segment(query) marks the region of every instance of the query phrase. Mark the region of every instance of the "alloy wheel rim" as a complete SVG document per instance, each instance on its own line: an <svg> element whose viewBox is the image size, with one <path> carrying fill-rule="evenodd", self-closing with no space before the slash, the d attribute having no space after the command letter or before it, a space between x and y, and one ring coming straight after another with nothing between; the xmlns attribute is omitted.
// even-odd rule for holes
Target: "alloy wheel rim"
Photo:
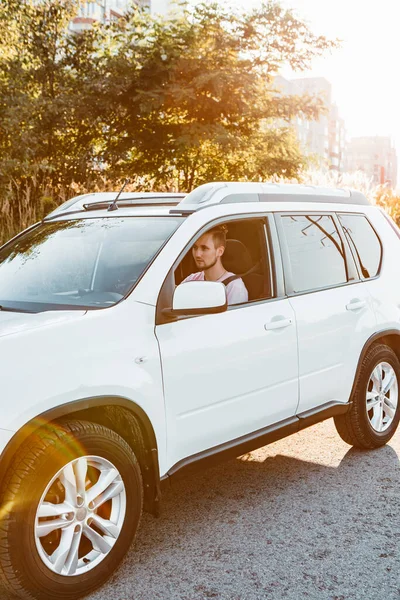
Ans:
<svg viewBox="0 0 400 600"><path fill-rule="evenodd" d="M393 421L396 413L398 402L398 383L396 374L392 366L386 362L382 362L375 366L370 376L367 388L366 401L366 406L368 418L372 428L377 432L381 433L388 429Z"/></svg>
<svg viewBox="0 0 400 600"><path fill-rule="evenodd" d="M54 476L47 486L38 505L35 521L35 542L40 556L45 565L56 574L64 576L78 576L96 567L107 556L114 546L121 532L126 512L126 492L124 483L119 472L113 464L104 458L95 456L84 456L69 462Z"/></svg>

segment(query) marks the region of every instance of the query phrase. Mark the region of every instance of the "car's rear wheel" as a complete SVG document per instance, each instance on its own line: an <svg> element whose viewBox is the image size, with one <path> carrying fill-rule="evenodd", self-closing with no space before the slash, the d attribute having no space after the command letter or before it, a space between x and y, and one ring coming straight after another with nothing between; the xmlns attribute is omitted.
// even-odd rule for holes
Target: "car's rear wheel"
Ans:
<svg viewBox="0 0 400 600"><path fill-rule="evenodd" d="M2 496L4 511L0 526L0 562L3 586L22 599L74 600L87 594L104 583L117 567L128 549L135 534L141 516L143 492L139 465L131 449L123 439L111 430L96 424L80 421L42 429L21 447L8 472Z"/></svg>
<svg viewBox="0 0 400 600"><path fill-rule="evenodd" d="M366 449L379 447L387 443L396 431L400 418L399 386L400 380L400 363L395 353L389 346L382 344L376 344L368 350L360 366L355 387L352 395L350 409L346 414L335 417L335 424L338 432L344 441L354 446Z"/></svg>

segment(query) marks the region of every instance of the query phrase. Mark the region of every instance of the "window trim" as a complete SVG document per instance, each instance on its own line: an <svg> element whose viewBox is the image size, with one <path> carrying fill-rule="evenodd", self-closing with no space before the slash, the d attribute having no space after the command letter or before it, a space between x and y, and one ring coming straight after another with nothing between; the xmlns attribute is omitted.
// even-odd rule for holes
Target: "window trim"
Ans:
<svg viewBox="0 0 400 600"><path fill-rule="evenodd" d="M288 297L294 297L320 291L327 290L354 284L360 281L358 272L348 242L340 225L338 217L335 212L327 211L302 211L275 212L274 215L280 243L286 293ZM342 283L328 286L323 286L298 292L294 290L292 270L291 265L288 245L284 228L283 229L282 217L295 216L314 216L327 216L332 218L337 229L339 237L343 245L345 265L347 281Z"/></svg>
<svg viewBox="0 0 400 600"><path fill-rule="evenodd" d="M274 223L273 220L265 218L263 221L263 239L265 239L267 250L267 256L265 257L265 261L268 271L271 275L270 281L272 298L276 298L278 287L277 283L276 262L277 262L272 250L273 246L272 238L271 233L271 223Z"/></svg>
<svg viewBox="0 0 400 600"><path fill-rule="evenodd" d="M347 242L347 237L340 219L341 215L347 216L351 216L364 217L367 221L371 227L375 234L378 240L380 247L380 259L378 269L376 275L367 278L363 277L359 263L358 257L354 256L354 252L350 244L348 243L359 277L362 282L368 281L372 281L379 278L381 274L382 267L384 254L384 248L382 242L378 233L368 217L365 213L355 212L345 212L341 211L336 213L337 214L339 223L344 236ZM353 242L354 246L355 244L354 240Z"/></svg>
<svg viewBox="0 0 400 600"><path fill-rule="evenodd" d="M282 262L275 258L276 250L280 256L279 246L275 246L278 240L272 213L245 213L247 214L226 215L213 219L205 224L192 235L171 266L161 286L157 299L155 325L169 324L181 320L203 317L207 317L209 315L191 315L178 317L174 320L168 319L163 315L162 310L172 305L172 299L171 295L175 287L174 273L177 267L197 239L206 232L218 225L222 223L229 223L229 221L241 221L248 220L259 221L263 232L262 239L265 244L264 268L269 266L271 261L272 267L270 284L271 289L274 294L271 298L249 301L244 303L228 306L226 312L234 310L248 308L257 305L282 299L282 288L279 282L283 280Z"/></svg>

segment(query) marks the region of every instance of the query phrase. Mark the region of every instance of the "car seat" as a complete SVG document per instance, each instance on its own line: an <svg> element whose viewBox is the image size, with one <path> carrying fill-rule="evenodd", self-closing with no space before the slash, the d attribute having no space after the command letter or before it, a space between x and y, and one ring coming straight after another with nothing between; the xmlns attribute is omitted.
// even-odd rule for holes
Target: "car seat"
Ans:
<svg viewBox="0 0 400 600"><path fill-rule="evenodd" d="M244 283L248 291L249 301L260 299L265 297L265 281L263 275L259 273L257 268L252 272L246 275L244 275L254 267L251 256L247 248L241 241L234 239L227 239L225 251L222 260L225 269L237 275L241 275ZM261 264L259 268L261 269Z"/></svg>

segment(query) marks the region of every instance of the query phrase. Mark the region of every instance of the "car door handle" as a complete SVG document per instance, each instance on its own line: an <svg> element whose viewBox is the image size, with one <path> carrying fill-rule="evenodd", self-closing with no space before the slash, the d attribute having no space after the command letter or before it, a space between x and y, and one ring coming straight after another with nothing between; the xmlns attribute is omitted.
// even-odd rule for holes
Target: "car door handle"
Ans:
<svg viewBox="0 0 400 600"><path fill-rule="evenodd" d="M350 303L346 305L346 309L349 310L355 311L363 308L367 305L366 301L362 301L357 299L355 299L350 302Z"/></svg>
<svg viewBox="0 0 400 600"><path fill-rule="evenodd" d="M278 317L273 319L269 322L264 325L265 330L274 330L288 327L289 326L293 323L292 319L287 319Z"/></svg>

